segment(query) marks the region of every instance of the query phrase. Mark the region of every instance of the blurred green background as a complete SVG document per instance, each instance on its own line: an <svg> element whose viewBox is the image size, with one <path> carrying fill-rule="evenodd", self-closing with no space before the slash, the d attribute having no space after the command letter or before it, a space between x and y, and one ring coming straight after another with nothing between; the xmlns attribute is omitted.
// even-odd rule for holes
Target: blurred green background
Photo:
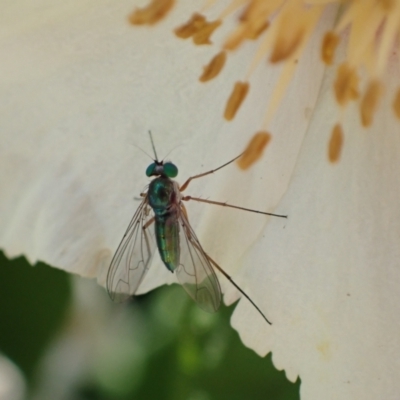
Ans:
<svg viewBox="0 0 400 400"><path fill-rule="evenodd" d="M0 351L20 368L27 382L27 399L54 400L124 400L132 399L183 400L255 399L292 400L299 399L300 380L294 384L288 381L283 373L274 369L270 355L262 359L242 344L236 332L230 327L229 320L234 307L222 306L220 312L211 315L200 310L178 285L166 286L135 299L131 304L120 306L112 304L104 289L92 281L72 277L64 272L40 263L33 268L22 258L10 261L0 252Z"/></svg>

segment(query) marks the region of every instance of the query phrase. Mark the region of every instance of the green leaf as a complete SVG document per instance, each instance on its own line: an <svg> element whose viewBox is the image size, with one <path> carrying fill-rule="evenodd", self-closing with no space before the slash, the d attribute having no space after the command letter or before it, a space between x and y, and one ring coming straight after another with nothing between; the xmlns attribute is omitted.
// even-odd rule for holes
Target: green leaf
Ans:
<svg viewBox="0 0 400 400"><path fill-rule="evenodd" d="M0 350L16 363L30 380L38 361L51 340L60 328L65 316L71 296L69 276L64 272L40 263L32 268L23 257L9 261L0 251L0 319L1 323L0 336Z"/></svg>

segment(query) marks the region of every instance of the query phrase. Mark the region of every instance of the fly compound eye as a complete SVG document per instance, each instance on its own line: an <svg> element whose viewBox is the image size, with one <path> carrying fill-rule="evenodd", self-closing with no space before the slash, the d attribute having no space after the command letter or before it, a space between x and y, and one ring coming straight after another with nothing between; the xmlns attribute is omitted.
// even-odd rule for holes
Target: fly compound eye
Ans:
<svg viewBox="0 0 400 400"><path fill-rule="evenodd" d="M170 162L166 162L163 166L164 173L168 178L172 178L176 177L178 173L178 169L174 164Z"/></svg>
<svg viewBox="0 0 400 400"><path fill-rule="evenodd" d="M149 177L153 175L154 175L155 169L156 169L156 165L157 164L153 163L149 165L146 170L146 175Z"/></svg>

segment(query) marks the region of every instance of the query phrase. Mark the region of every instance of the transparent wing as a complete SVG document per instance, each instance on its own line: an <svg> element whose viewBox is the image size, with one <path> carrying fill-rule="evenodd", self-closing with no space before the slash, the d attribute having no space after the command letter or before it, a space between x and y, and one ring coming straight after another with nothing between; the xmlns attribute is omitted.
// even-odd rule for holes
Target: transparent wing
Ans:
<svg viewBox="0 0 400 400"><path fill-rule="evenodd" d="M152 216L151 209L148 204L147 195L136 211L111 262L107 276L107 290L112 300L118 302L122 302L135 293L143 279L149 268L155 246L154 233L154 228L151 223Z"/></svg>
<svg viewBox="0 0 400 400"><path fill-rule="evenodd" d="M213 313L217 311L221 302L221 291L218 279L210 262L206 254L202 248L194 232L189 223L184 208L179 208L178 215L180 226L180 263L176 271L177 276L180 283L186 291L203 310Z"/></svg>

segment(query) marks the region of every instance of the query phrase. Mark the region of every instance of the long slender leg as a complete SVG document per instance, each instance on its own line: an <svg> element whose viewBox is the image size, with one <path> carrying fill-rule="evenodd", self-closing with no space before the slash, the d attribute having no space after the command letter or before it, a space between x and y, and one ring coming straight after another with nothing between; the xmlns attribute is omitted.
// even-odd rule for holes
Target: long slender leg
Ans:
<svg viewBox="0 0 400 400"><path fill-rule="evenodd" d="M189 230L188 230L186 235L188 239L194 247L198 249L199 252L203 254L214 267L223 274L240 293L251 303L269 325L273 325L272 324L263 313L260 309L251 299L233 280L211 257L207 254L198 242L194 240ZM187 213L185 208L182 203L181 206L186 218L187 218ZM185 223L183 228L187 227Z"/></svg>
<svg viewBox="0 0 400 400"><path fill-rule="evenodd" d="M144 230L148 228L153 222L154 224L155 219L154 215L150 220L147 221L145 225L142 226L143 231Z"/></svg>
<svg viewBox="0 0 400 400"><path fill-rule="evenodd" d="M227 274L203 249L199 247L197 243L193 241L191 237L188 237L193 246L195 247L204 254L212 265L228 279L237 290L251 303L269 325L273 325L272 324L260 309L244 291L234 282L230 275Z"/></svg>
<svg viewBox="0 0 400 400"><path fill-rule="evenodd" d="M247 300L251 303L264 319L269 325L273 325L272 324L260 309L245 292L241 289L225 271L211 258L208 254L204 252L204 253L213 266L227 278L243 296L245 296Z"/></svg>
<svg viewBox="0 0 400 400"><path fill-rule="evenodd" d="M196 175L188 178L186 182L181 186L179 190L182 192L183 191L187 188L189 184L192 180L206 176L215 172L230 164L239 158L244 154L242 153L236 157L228 162L217 168L213 170L208 171L201 174Z"/></svg>
<svg viewBox="0 0 400 400"><path fill-rule="evenodd" d="M203 199L190 196L186 196L182 197L182 200L187 201L192 200L205 203L222 206L237 209L251 212L266 215L279 217L283 218L287 218L287 215L282 215L264 212L263 211L255 210L229 204L225 202L218 202L216 201Z"/></svg>
<svg viewBox="0 0 400 400"><path fill-rule="evenodd" d="M155 219L155 217L153 217L142 226L143 236L144 236L147 250L147 254L150 254L150 242L147 228L154 223Z"/></svg>

